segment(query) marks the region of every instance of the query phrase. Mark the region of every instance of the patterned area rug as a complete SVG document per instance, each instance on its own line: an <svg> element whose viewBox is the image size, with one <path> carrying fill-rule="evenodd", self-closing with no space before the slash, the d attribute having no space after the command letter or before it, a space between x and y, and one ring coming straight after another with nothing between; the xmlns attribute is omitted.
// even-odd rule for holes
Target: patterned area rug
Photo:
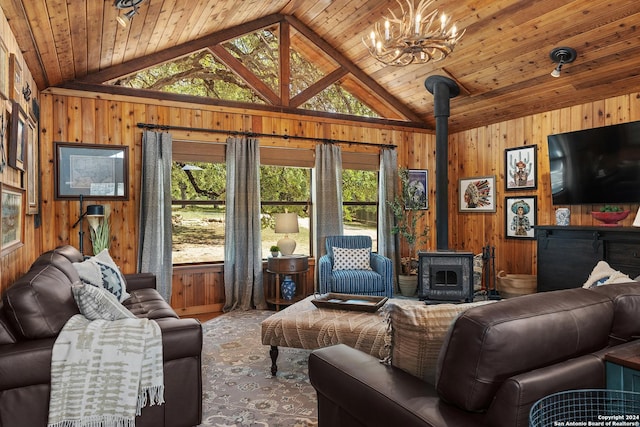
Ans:
<svg viewBox="0 0 640 427"><path fill-rule="evenodd" d="M307 366L310 350L287 348L279 348L278 372L275 378L270 375L271 361L269 355L269 347L262 345L260 322L275 312L263 310L250 311L236 311L222 315L202 324L204 336L202 368L203 380L203 422L200 426L293 426L300 427L317 425L316 394L308 379Z"/></svg>

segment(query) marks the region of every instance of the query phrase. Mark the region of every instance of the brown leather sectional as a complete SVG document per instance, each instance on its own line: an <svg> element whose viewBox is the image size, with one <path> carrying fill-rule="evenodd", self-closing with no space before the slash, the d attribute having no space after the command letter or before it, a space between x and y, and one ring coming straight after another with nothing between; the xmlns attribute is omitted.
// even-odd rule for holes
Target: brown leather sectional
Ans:
<svg viewBox="0 0 640 427"><path fill-rule="evenodd" d="M614 346L622 346L640 336L640 282L601 286L594 289L568 289L523 296L469 309L456 320L449 332L439 356L439 373L435 387L395 367L382 364L377 358L343 345L314 350L309 358L309 372L311 383L317 389L319 426L335 427L354 426L397 426L471 427L475 426L514 427L527 427L530 407L540 398L559 391L586 388L606 388L604 355Z"/></svg>
<svg viewBox="0 0 640 427"><path fill-rule="evenodd" d="M47 426L50 385L50 367L52 347L58 334L68 319L79 312L71 291L71 285L80 279L72 263L82 261L82 254L72 246L63 246L43 254L34 262L29 271L4 292L0 308L0 427ZM155 289L156 282L154 274L126 274L127 290L131 296L122 303L138 317L154 319L162 330L165 390L165 404L143 408L141 416L136 418L136 427L186 427L198 425L202 417L202 391L201 368L202 332L200 323L194 319L181 319Z"/></svg>

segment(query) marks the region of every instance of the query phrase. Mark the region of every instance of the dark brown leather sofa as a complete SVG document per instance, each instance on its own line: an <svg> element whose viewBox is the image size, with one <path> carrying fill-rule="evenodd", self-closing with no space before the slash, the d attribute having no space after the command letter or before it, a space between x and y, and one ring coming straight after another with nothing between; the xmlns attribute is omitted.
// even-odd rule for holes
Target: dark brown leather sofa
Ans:
<svg viewBox="0 0 640 427"><path fill-rule="evenodd" d="M318 397L319 426L404 426L472 427L477 426L506 427L527 427L530 407L540 398L558 391L585 388L606 388L604 354L614 346L622 345L640 336L640 282L625 284L612 284L593 289L569 289L523 296L469 309L458 318L449 331L439 357L439 373L435 387L395 367L382 364L378 359L343 345L324 348L312 352L309 361L309 375Z"/></svg>
<svg viewBox="0 0 640 427"><path fill-rule="evenodd" d="M64 246L43 254L35 261L28 272L5 291L0 308L0 427L38 427L47 425L50 387L50 368L52 347L58 334L68 319L79 312L70 285L81 280L71 262L82 261L82 254L72 246ZM180 319L155 289L155 276L151 274L124 275L130 297L122 303L138 317L154 319L160 327L162 333L165 389L163 405L149 406L143 408L141 416L136 418L136 427L185 427L199 425L202 417L201 353L202 345L202 331L200 323L193 319Z"/></svg>

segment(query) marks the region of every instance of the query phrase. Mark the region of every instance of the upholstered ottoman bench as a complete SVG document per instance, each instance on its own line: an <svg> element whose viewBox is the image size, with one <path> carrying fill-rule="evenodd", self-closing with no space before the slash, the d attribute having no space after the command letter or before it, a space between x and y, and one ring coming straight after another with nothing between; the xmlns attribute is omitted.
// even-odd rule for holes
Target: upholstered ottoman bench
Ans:
<svg viewBox="0 0 640 427"><path fill-rule="evenodd" d="M369 312L318 308L310 301L316 296L310 296L305 299L294 304L264 320L261 325L262 344L270 346L270 354L272 362L271 371L272 375L276 375L277 369L278 346L313 350L341 343L370 354L381 359L385 359L389 355L390 336L385 318L384 307L373 313ZM395 299L388 300L400 304L425 304L417 300Z"/></svg>

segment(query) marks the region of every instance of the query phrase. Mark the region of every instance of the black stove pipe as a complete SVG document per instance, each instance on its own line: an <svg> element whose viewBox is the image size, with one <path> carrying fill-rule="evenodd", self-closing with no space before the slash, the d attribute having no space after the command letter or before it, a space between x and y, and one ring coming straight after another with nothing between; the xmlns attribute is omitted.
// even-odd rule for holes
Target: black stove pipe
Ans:
<svg viewBox="0 0 640 427"><path fill-rule="evenodd" d="M452 79L442 76L430 76L425 81L425 87L434 97L434 113L436 128L436 231L436 242L437 250L448 250L448 118L450 115L450 99L458 95L460 91L458 86Z"/></svg>

